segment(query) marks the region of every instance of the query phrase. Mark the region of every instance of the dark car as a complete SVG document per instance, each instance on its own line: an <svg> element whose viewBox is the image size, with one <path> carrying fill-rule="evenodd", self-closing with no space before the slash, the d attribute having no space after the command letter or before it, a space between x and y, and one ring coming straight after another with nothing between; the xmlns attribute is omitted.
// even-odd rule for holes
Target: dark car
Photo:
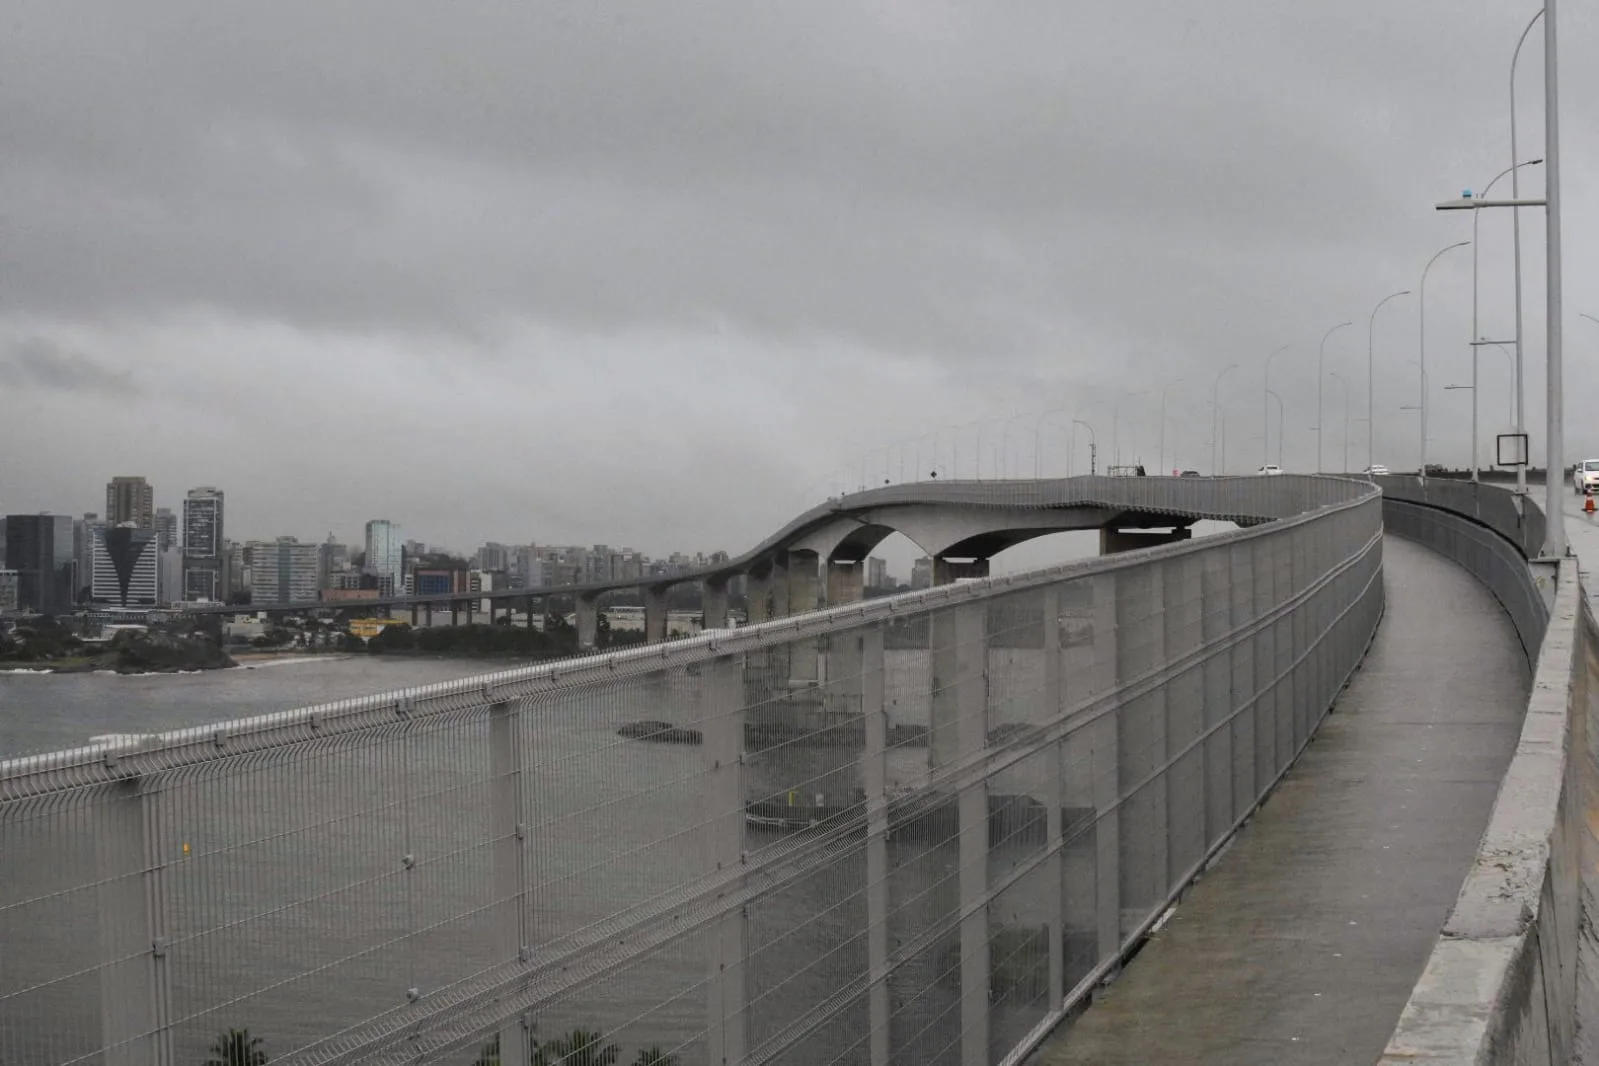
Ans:
<svg viewBox="0 0 1599 1066"><path fill-rule="evenodd" d="M1198 471L1192 470L1183 470L1179 476L1185 478L1197 478L1202 476Z"/></svg>

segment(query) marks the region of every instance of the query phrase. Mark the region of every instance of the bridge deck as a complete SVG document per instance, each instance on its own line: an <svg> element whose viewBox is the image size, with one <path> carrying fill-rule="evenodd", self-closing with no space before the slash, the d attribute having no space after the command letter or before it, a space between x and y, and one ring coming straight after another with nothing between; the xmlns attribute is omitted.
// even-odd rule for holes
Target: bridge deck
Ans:
<svg viewBox="0 0 1599 1066"><path fill-rule="evenodd" d="M1192 887L1169 921L1087 1011L1055 1035L1028 1061L1035 1066L1224 1064L1228 1066L1371 1063L1380 1055L1461 884L1518 736L1529 680L1517 637L1495 600L1468 573L1422 547L1390 537L1384 542L1389 609L1368 658L1299 762L1210 873Z"/></svg>

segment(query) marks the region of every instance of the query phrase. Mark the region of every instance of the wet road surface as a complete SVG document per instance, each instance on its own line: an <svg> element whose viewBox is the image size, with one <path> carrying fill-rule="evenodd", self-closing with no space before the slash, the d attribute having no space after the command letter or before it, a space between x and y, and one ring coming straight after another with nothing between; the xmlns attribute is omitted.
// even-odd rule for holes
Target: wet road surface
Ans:
<svg viewBox="0 0 1599 1066"><path fill-rule="evenodd" d="M1527 669L1513 628L1493 597L1465 571L1423 547L1389 536L1384 543L1388 609L1367 659L1302 757L1212 870L1191 888L1169 921L1087 1011L1053 1035L1029 1061L1030 1066L1187 1066L1286 1066L1374 1062L1381 1053L1464 878L1516 743L1528 689Z"/></svg>

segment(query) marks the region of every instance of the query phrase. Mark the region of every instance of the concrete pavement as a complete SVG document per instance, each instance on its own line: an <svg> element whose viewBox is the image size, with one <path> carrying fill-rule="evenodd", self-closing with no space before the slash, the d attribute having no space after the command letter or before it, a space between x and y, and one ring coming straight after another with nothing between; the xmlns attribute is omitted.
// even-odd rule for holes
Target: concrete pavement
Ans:
<svg viewBox="0 0 1599 1066"><path fill-rule="evenodd" d="M1086 1012L1057 1032L1028 1062L1034 1066L1136 1066L1340 1064L1373 1062L1380 1055L1463 881L1517 740L1527 695L1528 675L1514 631L1496 601L1468 573L1426 549L1390 536L1384 543L1388 609L1368 658L1301 759L1211 872L1190 889L1170 920Z"/></svg>

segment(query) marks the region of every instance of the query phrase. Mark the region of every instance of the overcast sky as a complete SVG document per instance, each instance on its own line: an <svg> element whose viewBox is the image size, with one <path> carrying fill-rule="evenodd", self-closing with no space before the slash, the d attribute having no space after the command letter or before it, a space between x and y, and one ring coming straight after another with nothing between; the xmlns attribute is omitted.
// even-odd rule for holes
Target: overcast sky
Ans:
<svg viewBox="0 0 1599 1066"><path fill-rule="evenodd" d="M1325 466L1342 465L1345 381L1354 419L1365 417L1367 315L1386 292L1414 288L1431 253L1470 234L1470 215L1430 209L1509 164L1507 64L1532 6L1475 0L996 2L925 0L559 4L504 0L11 0L0 22L0 510L99 511L111 475L146 474L167 507L197 484L226 489L230 536L357 537L366 518L390 517L416 538L468 550L484 540L626 544L647 551L742 549L843 485L932 469L974 475L982 420L983 474L1032 471L1035 426L1046 473L1065 473L1071 414L1092 423L1105 459L1210 469L1212 388L1220 369L1228 467L1241 473L1261 463L1262 365L1282 345L1271 379L1286 404L1285 466L1316 462L1316 346L1326 328L1353 319L1327 345ZM1599 23L1588 5L1567 5L1562 41L1569 455L1599 452L1599 326L1577 315L1598 312ZM1471 253L1466 248L1440 259L1427 284L1430 456L1464 464L1469 442L1470 382ZM1376 459L1398 468L1417 460L1417 309L1414 295L1391 302L1377 319ZM1529 423L1542 453L1543 215L1524 212ZM1481 333L1512 335L1509 216L1498 211L1482 219ZM1541 33L1534 31L1520 65L1522 155L1543 155ZM1481 367L1484 442L1508 416L1508 358L1489 348ZM1351 428L1350 465L1367 463L1363 422ZM1542 193L1541 167L1524 170L1523 195ZM1167 392L1165 453L1156 413Z"/></svg>

